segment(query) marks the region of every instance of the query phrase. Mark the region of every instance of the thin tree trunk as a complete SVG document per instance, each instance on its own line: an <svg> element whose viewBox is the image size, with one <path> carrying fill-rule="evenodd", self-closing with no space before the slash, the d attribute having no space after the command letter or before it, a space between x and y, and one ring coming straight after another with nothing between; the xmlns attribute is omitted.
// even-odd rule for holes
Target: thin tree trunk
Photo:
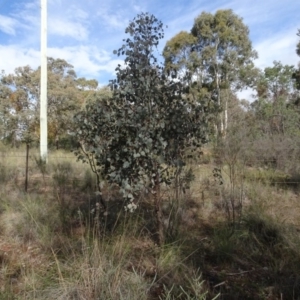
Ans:
<svg viewBox="0 0 300 300"><path fill-rule="evenodd" d="M102 195L101 182L100 175L98 171L97 172L97 167L94 159L94 155L90 156L85 149L84 145L81 141L80 144L79 143L81 149L86 156L89 162L92 172L94 172L96 176L97 184L97 190L98 188L97 194L99 195L99 199L103 209L105 210L103 211L107 211L107 207L104 200Z"/></svg>
<svg viewBox="0 0 300 300"><path fill-rule="evenodd" d="M224 101L226 101L225 104L224 119L224 136L226 136L227 126L228 128L228 98Z"/></svg>
<svg viewBox="0 0 300 300"><path fill-rule="evenodd" d="M161 203L160 184L159 175L158 170L156 173L154 191L154 196L156 212L157 224L157 233L158 245L161 246L164 244L164 235L163 224L162 207Z"/></svg>
<svg viewBox="0 0 300 300"><path fill-rule="evenodd" d="M224 128L223 116L223 112L221 112L220 115L220 130L219 135L222 136L223 136Z"/></svg>
<svg viewBox="0 0 300 300"><path fill-rule="evenodd" d="M221 105L221 93L219 84L218 71L215 66L214 70L215 74L216 85L217 91L217 101L219 108ZM220 112L219 115L219 117L217 121L218 131L218 135L221 136L222 136L224 129L224 124L222 114L224 113Z"/></svg>
<svg viewBox="0 0 300 300"><path fill-rule="evenodd" d="M25 191L27 194L28 186L28 169L29 165L28 167L29 157L29 144L26 144L26 162L25 177Z"/></svg>

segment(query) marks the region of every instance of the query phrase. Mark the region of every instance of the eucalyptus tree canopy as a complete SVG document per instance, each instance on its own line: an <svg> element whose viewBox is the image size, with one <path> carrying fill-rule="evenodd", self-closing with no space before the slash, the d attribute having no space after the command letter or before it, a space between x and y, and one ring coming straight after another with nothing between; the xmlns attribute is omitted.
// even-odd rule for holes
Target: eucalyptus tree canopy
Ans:
<svg viewBox="0 0 300 300"><path fill-rule="evenodd" d="M296 89L296 84L293 75L295 72L294 66L284 65L280 62L274 61L273 66L265 68L263 72L261 72L257 79L255 89L257 93L257 98L251 105L255 112L257 120L256 125L260 126L263 133L267 133L272 135L276 134L295 135L295 136L299 135L299 118L300 114L297 108L294 104L298 98L298 92Z"/></svg>
<svg viewBox="0 0 300 300"><path fill-rule="evenodd" d="M249 38L249 30L241 18L234 14L232 10L220 10L213 14L204 12L196 18L190 33L182 32L173 37L166 45L163 53L165 58L165 64L168 69L184 70L189 71L192 75L193 80L199 90L205 93L209 92L213 100L217 103L219 107L226 110L227 100L221 97L221 90L232 89L230 90L235 91L252 84L254 71L253 59L257 57L256 53L252 48L251 42ZM221 117L220 123L220 127L224 127L224 118Z"/></svg>
<svg viewBox="0 0 300 300"><path fill-rule="evenodd" d="M40 78L40 68L33 69L29 66L16 68L14 73L6 75L2 73L1 80L1 115L2 129L6 132L2 135L7 139L15 140L17 139L22 140L25 136L30 136L33 140L39 138L39 116ZM79 110L86 100L90 92L96 90L98 83L94 80L87 80L84 78L77 79L73 66L62 59L56 59L48 57L48 85L47 89L48 113L48 135L50 143L54 143L60 137L66 135L67 131L72 131L74 113Z"/></svg>
<svg viewBox="0 0 300 300"><path fill-rule="evenodd" d="M5 84L0 79L0 139L3 140L12 140L15 135L15 131L13 130L17 128L15 118L12 118L12 109L11 104L12 106L11 100L12 102L11 93L11 89ZM4 74L1 75L4 76Z"/></svg>
<svg viewBox="0 0 300 300"><path fill-rule="evenodd" d="M156 196L157 211L160 211L159 185L167 177L161 175L167 172L169 167L183 164L183 152L187 146L199 146L206 141L207 127L206 113L208 109L199 99L193 100L185 96L186 86L176 79L174 73L170 79L164 69L158 62L154 54L160 39L164 38L163 24L152 15L143 12L133 20L126 29L128 37L123 40L123 46L113 53L125 57L124 65L118 65L116 69L117 77L109 83L113 92L112 99L101 99L86 106L86 110L78 114L75 119L78 125L77 133L85 155L78 153L78 157L84 160L89 159L96 173L101 173L108 181L118 184L123 194L130 202L128 208L132 209L136 204L138 192L146 188Z"/></svg>
<svg viewBox="0 0 300 300"><path fill-rule="evenodd" d="M287 103L291 100L295 91L295 80L293 80L293 74L295 70L294 66L290 65L284 65L278 61L274 61L272 67L265 68L263 72L259 75L257 80L255 86L258 96L267 99L271 102L275 102L281 98Z"/></svg>
<svg viewBox="0 0 300 300"><path fill-rule="evenodd" d="M17 140L23 139L24 136L29 134L29 132L33 132L36 124L36 112L38 109L39 81L36 71L29 66L15 68L14 74L7 75L3 73L1 79L1 83L5 92L5 97L2 101L6 109L2 111L5 115L4 129L5 133L5 139L11 141L14 145Z"/></svg>

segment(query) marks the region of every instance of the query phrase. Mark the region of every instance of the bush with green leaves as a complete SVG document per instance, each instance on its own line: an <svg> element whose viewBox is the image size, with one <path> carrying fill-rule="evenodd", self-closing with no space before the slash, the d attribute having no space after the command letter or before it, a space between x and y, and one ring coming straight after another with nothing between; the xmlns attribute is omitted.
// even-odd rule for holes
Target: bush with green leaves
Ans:
<svg viewBox="0 0 300 300"><path fill-rule="evenodd" d="M155 205L159 224L161 220L161 207L160 186L162 182L170 183L168 176L164 176L168 171L169 167L180 166L184 164L183 156L184 150L188 147L198 147L205 142L208 128L206 113L208 109L207 99L192 99L187 96L187 87L176 78L176 73L167 73L154 56L154 51L157 47L160 39L164 38L163 24L152 15L143 13L139 15L130 23L125 32L129 34L129 38L123 40L124 45L114 53L120 56L125 55L124 65L116 68L117 78L109 83L114 94L111 99L101 99L86 106L85 110L76 115L75 120L78 126L77 133L81 146L81 151L76 152L78 159L89 162L98 179L99 190L101 194L101 178L118 185L125 199L129 201L127 209L131 211L136 209L138 192L146 189L154 195ZM160 232L160 240L163 234Z"/></svg>

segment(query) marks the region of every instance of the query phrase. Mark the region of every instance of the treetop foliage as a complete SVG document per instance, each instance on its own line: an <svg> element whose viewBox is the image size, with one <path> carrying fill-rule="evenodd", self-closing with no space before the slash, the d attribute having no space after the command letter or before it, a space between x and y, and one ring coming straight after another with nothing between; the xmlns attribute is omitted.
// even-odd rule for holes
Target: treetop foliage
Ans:
<svg viewBox="0 0 300 300"><path fill-rule="evenodd" d="M245 87L253 86L255 77L258 73L254 67L253 61L257 56L256 52L252 49L252 45L249 36L249 29L243 22L241 18L234 14L232 10L219 10L214 14L203 12L197 17L190 32L180 32L167 42L163 53L165 60L165 68L184 73L188 72L190 76L182 78L190 88L190 97L206 97L212 99L215 106L215 122L217 125L218 136L222 136L226 130L228 115L226 107L228 107L228 99L231 92L235 92Z"/></svg>
<svg viewBox="0 0 300 300"><path fill-rule="evenodd" d="M169 41L168 41L164 50L164 54L166 67L176 66L176 62L180 56L184 55L186 59L190 60L196 55L199 61L194 61L193 67L204 70L206 67L209 72L218 65L222 72L232 76L233 71L251 63L253 59L257 57L257 53L253 51L251 42L249 38L249 29L237 15L231 10L218 10L215 15L204 12L196 18L190 33L185 32L181 32L176 35Z"/></svg>
<svg viewBox="0 0 300 300"><path fill-rule="evenodd" d="M185 96L186 88L183 83L167 75L163 66L159 65L153 52L164 35L163 24L152 15L142 13L133 20L126 29L129 38L123 40L124 45L114 53L125 56L125 65L116 67L117 77L109 83L113 91L112 100L104 99L87 106L85 111L78 114L76 120L79 127L77 133L80 138L85 155L77 153L79 158L85 160L89 158L93 160L97 166L95 171L100 173L111 182L117 183L126 198L133 200L133 194L146 187L152 190L163 181L167 181L163 175L170 166L177 166L183 163L182 151L188 146L199 146L206 141L207 129L207 122L205 113L207 109L200 100L195 102Z"/></svg>
<svg viewBox="0 0 300 300"><path fill-rule="evenodd" d="M16 68L14 73L6 75L2 72L0 88L3 92L0 93L1 105L1 111L0 134L3 140L11 141L14 144L30 136L30 140L39 140L39 119L40 75L40 68L33 69L29 66L25 66ZM62 137L66 137L73 127L73 114L83 106L92 89L94 92L98 85L97 80L88 80L84 78L78 78L72 65L62 59L56 59L49 57L47 62L48 72L48 87L47 91L48 113L48 135L50 144L55 144Z"/></svg>
<svg viewBox="0 0 300 300"><path fill-rule="evenodd" d="M294 72L293 77L293 78L296 82L296 86L299 91L300 89L300 62L298 65L298 69ZM296 47L296 53L297 53L299 57L300 55L300 41L299 41ZM300 38L300 29L298 29L297 37L298 35Z"/></svg>

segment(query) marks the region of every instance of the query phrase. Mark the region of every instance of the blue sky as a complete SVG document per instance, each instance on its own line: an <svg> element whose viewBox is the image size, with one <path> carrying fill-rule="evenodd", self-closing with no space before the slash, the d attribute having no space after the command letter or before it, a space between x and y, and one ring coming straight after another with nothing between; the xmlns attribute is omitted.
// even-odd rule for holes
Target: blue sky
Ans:
<svg viewBox="0 0 300 300"><path fill-rule="evenodd" d="M271 66L274 60L280 60L283 64L296 65L300 59L295 52L296 45L299 38L295 35L300 27L300 0L294 0L253 0L249 1L241 0L226 1L222 0L147 0L108 0L104 1L90 0L48 0L48 56L65 59L74 66L78 76L97 79L100 84L107 84L109 79L114 78L114 70L117 64L121 62L118 57L113 54L113 50L119 48L125 35L124 31L129 22L139 13L146 12L152 13L166 25L165 32L165 39L160 42L160 52L168 40L181 30L189 31L193 24L194 19L203 11L214 13L218 9L231 9L242 18L250 30L250 37L254 48L258 51L259 57L256 61L256 65L261 68ZM0 69L10 74L16 67L29 65L35 69L40 63L40 0L0 0Z"/></svg>

